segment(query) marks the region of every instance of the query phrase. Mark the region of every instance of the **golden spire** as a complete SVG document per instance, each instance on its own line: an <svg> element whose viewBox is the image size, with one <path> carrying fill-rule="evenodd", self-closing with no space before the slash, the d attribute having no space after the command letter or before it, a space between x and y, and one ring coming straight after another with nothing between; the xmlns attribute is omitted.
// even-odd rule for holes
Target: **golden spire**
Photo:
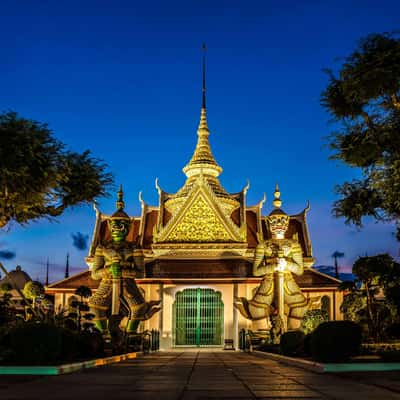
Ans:
<svg viewBox="0 0 400 400"><path fill-rule="evenodd" d="M198 138L195 150L191 159L187 165L183 168L183 172L189 177L200 175L201 171L206 175L210 175L218 178L223 169L218 165L213 156L211 150L208 138L210 133L207 122L206 113L206 69L205 54L206 48L203 43L202 78L202 105L199 126L197 132Z"/></svg>
<svg viewBox="0 0 400 400"><path fill-rule="evenodd" d="M281 192L280 194L278 183L276 183L276 187L275 188L273 204L275 208L280 209L282 205L282 202L280 198Z"/></svg>
<svg viewBox="0 0 400 400"><path fill-rule="evenodd" d="M125 204L123 198L123 192L122 185L121 183L117 196L116 206L117 210L113 213L109 220L116 220L120 219L129 220L130 218L126 213L124 210Z"/></svg>
<svg viewBox="0 0 400 400"><path fill-rule="evenodd" d="M121 184L119 189L118 194L116 205L116 207L118 211L122 211L123 210L125 205L123 199L123 193L122 184Z"/></svg>

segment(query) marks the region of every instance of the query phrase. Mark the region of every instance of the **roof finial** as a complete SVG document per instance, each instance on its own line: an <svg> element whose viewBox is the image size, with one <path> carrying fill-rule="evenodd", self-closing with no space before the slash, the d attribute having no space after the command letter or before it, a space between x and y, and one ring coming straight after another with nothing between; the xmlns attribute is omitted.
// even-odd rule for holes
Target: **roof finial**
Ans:
<svg viewBox="0 0 400 400"><path fill-rule="evenodd" d="M124 208L123 193L122 184L121 184L119 189L118 194L116 205L118 211L122 211Z"/></svg>
<svg viewBox="0 0 400 400"><path fill-rule="evenodd" d="M205 43L203 43L202 48L203 53L202 64L202 108L205 109L206 107L206 59L205 61L206 53L206 47Z"/></svg>
<svg viewBox="0 0 400 400"><path fill-rule="evenodd" d="M275 208L280 209L282 205L282 202L280 198L281 193L280 192L279 187L277 182L275 188L273 204Z"/></svg>

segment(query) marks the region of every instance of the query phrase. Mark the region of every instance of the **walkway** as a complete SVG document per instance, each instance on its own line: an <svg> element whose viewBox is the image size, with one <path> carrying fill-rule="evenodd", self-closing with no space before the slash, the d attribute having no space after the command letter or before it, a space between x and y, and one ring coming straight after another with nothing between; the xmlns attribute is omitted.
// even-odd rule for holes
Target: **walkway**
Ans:
<svg viewBox="0 0 400 400"><path fill-rule="evenodd" d="M329 375L318 374L292 367L288 367L273 361L247 354L224 351L202 352L204 351L162 352L121 363L73 374L54 377L0 377L0 399L9 400L103 400L124 399L139 400L145 399L158 400L176 399L181 400L224 399L238 400L253 399L357 399L370 400L374 399L385 400L400 399L400 394L345 378Z"/></svg>

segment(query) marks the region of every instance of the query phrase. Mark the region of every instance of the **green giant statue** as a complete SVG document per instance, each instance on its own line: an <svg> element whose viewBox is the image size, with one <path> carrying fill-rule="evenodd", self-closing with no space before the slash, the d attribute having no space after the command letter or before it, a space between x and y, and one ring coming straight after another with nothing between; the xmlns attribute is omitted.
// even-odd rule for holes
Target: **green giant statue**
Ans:
<svg viewBox="0 0 400 400"><path fill-rule="evenodd" d="M122 186L118 193L117 210L108 221L108 226L111 233L111 240L100 244L95 248L94 260L91 267L91 275L94 280L101 280L95 293L89 300L90 311L95 315L94 322L97 328L104 334L112 333L117 328L124 316L128 319L126 331L130 333L136 332L139 322L150 318L160 310L160 301L152 301L146 302L135 281L135 276L143 270L143 257L134 244L126 240L131 224L130 218L124 211Z"/></svg>

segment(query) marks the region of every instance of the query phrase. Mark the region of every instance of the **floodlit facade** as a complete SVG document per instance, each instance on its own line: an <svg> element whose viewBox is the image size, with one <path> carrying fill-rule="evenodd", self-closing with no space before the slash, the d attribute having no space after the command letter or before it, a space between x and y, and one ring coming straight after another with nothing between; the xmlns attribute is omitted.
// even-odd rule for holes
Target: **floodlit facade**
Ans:
<svg viewBox="0 0 400 400"><path fill-rule="evenodd" d="M252 329L265 329L269 325L267 320L253 321L245 319L233 305L237 297L251 298L262 278L253 276L252 271L255 249L258 243L271 238L268 220L262 211L264 200L253 206L246 205L246 195L249 188L248 184L236 193L228 193L221 184L219 179L222 169L215 160L210 147L205 100L205 87L203 83L203 101L197 137L197 143L190 161L183 169L187 180L176 193L165 192L156 181L159 198L158 205L148 205L141 199L141 216L131 216L131 225L127 240L134 243L144 265L143 272L135 278L147 299L161 299L162 310L143 323L145 329L159 329L161 334L161 349L183 346L213 346L222 347L225 339L233 339L235 348L238 348L238 333L241 328ZM339 307L342 301L342 294L337 290L340 281L311 268L314 262L306 218L309 206L295 215L291 215L285 237L299 242L303 253L304 273L294 278L313 307L324 307L331 319L341 319ZM48 286L46 292L55 295L55 306L67 306L76 288L81 285L85 285L96 291L99 281L92 280L89 269ZM96 221L87 261L88 265L92 263L96 246L111 239L107 220L111 217L96 210Z"/></svg>

